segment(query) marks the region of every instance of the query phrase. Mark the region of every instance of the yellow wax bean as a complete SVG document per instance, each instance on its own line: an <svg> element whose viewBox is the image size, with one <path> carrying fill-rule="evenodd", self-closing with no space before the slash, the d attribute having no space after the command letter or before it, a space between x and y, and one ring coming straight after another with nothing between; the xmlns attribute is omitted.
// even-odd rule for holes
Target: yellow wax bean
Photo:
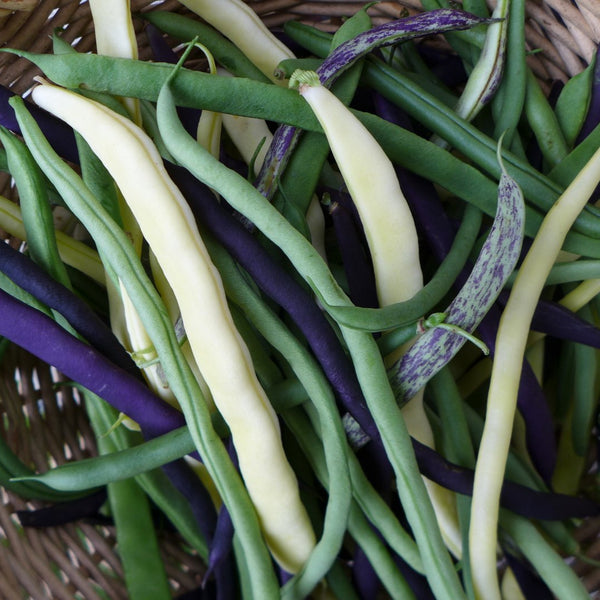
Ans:
<svg viewBox="0 0 600 600"><path fill-rule="evenodd" d="M221 33L230 39L248 58L253 64L275 83L280 84L286 84L275 77L275 71L280 62L285 59L294 58L293 53L273 35L254 11L243 0L180 0L182 4L201 17Z"/></svg>
<svg viewBox="0 0 600 600"><path fill-rule="evenodd" d="M357 209L364 228L374 267L379 301L382 306L409 299L422 288L423 282L419 259L417 234L412 216L400 187L393 165L371 134L331 91L320 84L317 75L312 72L296 72L291 79L299 81L299 92L311 106L327 137L334 157Z"/></svg>
<svg viewBox="0 0 600 600"><path fill-rule="evenodd" d="M560 251L566 235L600 180L600 149L594 155L548 212L519 271L499 324L489 390L484 429L476 465L469 537L469 543L475 592L477 599L496 600L501 599L496 566L496 556L499 501L514 420L522 364L534 311L549 272Z"/></svg>
<svg viewBox="0 0 600 600"><path fill-rule="evenodd" d="M379 304L384 306L408 300L423 287L423 277L419 259L418 238L413 218L401 188L393 165L378 143L363 125L332 92L320 84L317 74L309 71L297 71L292 75L291 84L298 82L298 90L312 108L326 135L333 155L358 212L363 226L373 263ZM460 557L462 551L461 536L453 493L426 479L425 481L445 543L455 556ZM402 410L409 434L425 444L434 447L433 434L423 406L423 390L420 390ZM397 353L405 352L405 348L400 348Z"/></svg>
<svg viewBox="0 0 600 600"><path fill-rule="evenodd" d="M183 322L194 357L209 387L216 406L229 426L239 460L240 470L257 512L267 542L276 560L289 572L298 572L315 545L315 537L306 511L300 499L297 481L283 450L277 417L257 379L248 351L232 320L219 274L212 263L198 231L192 214L183 196L167 175L158 152L150 139L140 128L101 105L74 93L50 84L43 84L33 90L32 97L37 104L68 123L83 136L114 178L164 273L178 302Z"/></svg>

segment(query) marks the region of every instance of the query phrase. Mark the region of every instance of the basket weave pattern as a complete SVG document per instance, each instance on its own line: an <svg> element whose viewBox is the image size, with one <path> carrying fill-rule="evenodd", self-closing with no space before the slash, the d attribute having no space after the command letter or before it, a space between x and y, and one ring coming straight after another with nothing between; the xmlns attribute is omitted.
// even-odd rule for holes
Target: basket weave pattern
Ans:
<svg viewBox="0 0 600 600"><path fill-rule="evenodd" d="M21 528L14 512L43 506L38 502L27 502L4 490L0 490L0 598L8 600L52 598L70 600L77 598L99 600L106 597L116 600L127 597L113 529L110 525L85 522L43 529ZM17 455L26 463L39 470L46 470L49 465L94 455L96 451L95 441L77 392L61 382L60 375L23 352L11 350L0 364L0 412L3 424L2 436ZM530 63L540 81L564 80L578 73L591 59L600 39L600 2L596 0L527 0L527 42L530 50L541 49L530 57ZM51 48L50 36L55 28L62 28L62 37L83 52L94 50L93 28L88 2L76 0L41 0L34 11L0 14L0 46L23 48L38 52L48 52ZM299 19L329 31L335 30L343 19L362 8L364 0L342 2L277 0L261 0L249 3L269 27L276 28L289 19ZM200 560L186 549L175 534L164 531L160 540L164 561L175 595L199 586ZM28 89L37 70L29 62L3 53L0 57L0 82L21 94ZM375 23L417 12L423 9L418 0L400 0L396 2L380 2L369 10ZM130 0L133 12L160 9L190 14L177 0ZM579 572L593 590L600 584L599 571L582 565ZM148 59L150 52L139 22L134 24L138 33L140 58ZM582 532L582 541L592 543L600 523L589 523L588 533ZM5 175L0 181L5 196L14 196Z"/></svg>

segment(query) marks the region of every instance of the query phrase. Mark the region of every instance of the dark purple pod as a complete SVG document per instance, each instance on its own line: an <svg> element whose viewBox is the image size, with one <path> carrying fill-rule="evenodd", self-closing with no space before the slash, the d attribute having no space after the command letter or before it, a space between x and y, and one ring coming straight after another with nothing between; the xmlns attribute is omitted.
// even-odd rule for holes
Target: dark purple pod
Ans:
<svg viewBox="0 0 600 600"><path fill-rule="evenodd" d="M331 199L327 206L328 213L331 217L336 237L337 244L340 251L345 274L348 285L350 298L355 305L365 307L378 307L374 273L367 246L363 242L363 236L357 227L356 221L352 213L343 200L341 192L331 191L330 195ZM352 201L348 198L348 202Z"/></svg>
<svg viewBox="0 0 600 600"><path fill-rule="evenodd" d="M107 518L99 513L100 509L107 499L107 492L105 487L79 498L32 510L20 510L15 512L22 526L35 528L54 527L81 520L85 520L96 523L106 523Z"/></svg>
<svg viewBox="0 0 600 600"><path fill-rule="evenodd" d="M114 364L94 348L73 336L44 314L18 300L0 289L0 334L45 362L56 367L60 372L104 399L117 410L127 415L139 424L146 437L154 437L186 424L181 413L155 396L140 380Z"/></svg>
<svg viewBox="0 0 600 600"><path fill-rule="evenodd" d="M33 116L44 135L50 142L57 153L63 158L74 163L78 163L78 153L74 134L72 129L62 121L32 103L27 102L27 108ZM2 125L12 132L17 134L21 134L13 108L9 104L9 99L15 95L9 88L0 85L0 125Z"/></svg>
<svg viewBox="0 0 600 600"><path fill-rule="evenodd" d="M62 314L79 334L114 363L136 377L141 378L140 372L134 362L115 336L111 329L94 313L80 297L48 275L46 271L29 258L5 243L0 243L0 270L15 283L44 304Z"/></svg>

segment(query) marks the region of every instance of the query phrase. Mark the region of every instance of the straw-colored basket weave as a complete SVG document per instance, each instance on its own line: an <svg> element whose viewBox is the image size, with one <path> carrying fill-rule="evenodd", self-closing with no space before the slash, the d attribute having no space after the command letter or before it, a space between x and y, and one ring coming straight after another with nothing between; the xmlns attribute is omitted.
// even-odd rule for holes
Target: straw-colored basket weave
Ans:
<svg viewBox="0 0 600 600"><path fill-rule="evenodd" d="M21 527L14 511L40 507L41 503L27 502L0 488L0 599L45 598L70 600L74 598L119 600L127 597L113 529L110 525L86 522L42 529ZM60 386L60 375L23 352L12 350L0 361L0 413L3 426L1 435L22 460L41 470L52 464L93 455L96 451L94 437L76 392L69 386ZM555 79L565 80L579 72L590 60L600 39L600 2L596 0L527 0L527 39L530 50L538 50L530 59L538 80L545 82ZM94 38L89 7L85 0L33 0L33 10L11 10L26 5L27 0L12 2L0 0L0 45L42 52L50 51L50 35L55 28L63 29L62 36L83 52L94 50ZM262 0L249 3L270 27L277 28L288 19L299 19L330 31L365 4L365 0L338 2L325 1ZM173 532L163 532L161 545L174 596L197 587L201 577L201 562L187 550ZM30 87L36 71L29 62L3 53L0 57L0 83L22 93ZM396 2L381 2L369 9L375 23L421 11L419 0L400 0ZM131 0L132 10L164 9L189 14L176 0ZM598 571L581 565L581 572L594 590L599 584ZM139 35L140 59L150 58L144 35ZM595 539L599 524L594 521L582 534ZM7 178L0 180L0 192L12 195ZM135 26L141 31L142 25L138 21Z"/></svg>

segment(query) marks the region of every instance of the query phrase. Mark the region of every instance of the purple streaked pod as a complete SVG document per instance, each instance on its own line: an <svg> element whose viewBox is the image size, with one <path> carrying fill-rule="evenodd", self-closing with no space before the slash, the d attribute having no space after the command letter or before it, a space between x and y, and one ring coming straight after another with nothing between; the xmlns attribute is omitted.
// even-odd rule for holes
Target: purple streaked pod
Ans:
<svg viewBox="0 0 600 600"><path fill-rule="evenodd" d="M535 466L546 482L551 480L556 458L556 446L553 421L545 395L535 376L529 363L524 360L518 398L518 407L526 423L526 434L527 446ZM454 239L455 230L440 200L434 185L425 179L403 169L399 168L398 173L402 188L409 203L420 233L427 242L435 258L440 262L446 257ZM495 303L490 308L478 327L478 336L488 347L493 357L496 334L501 314L500 304ZM412 124L405 113L378 94L374 94L374 100L377 112L384 118L407 129L412 129ZM455 286L464 285L468 278L466 269L458 275ZM523 242L523 248L529 243L527 237Z"/></svg>
<svg viewBox="0 0 600 600"><path fill-rule="evenodd" d="M494 23L496 19L487 19L476 16L465 11L449 9L436 9L386 23L373 28L339 45L323 62L316 71L322 84L329 88L339 76L358 60L377 49L419 37L450 31L463 30L480 25ZM296 136L295 128L282 124L275 133L273 141L255 185L262 194L269 198L273 195L276 183L284 169L295 142Z"/></svg>
<svg viewBox="0 0 600 600"><path fill-rule="evenodd" d="M504 171L500 180L498 191L498 206L493 225L467 280L445 311L446 317L444 325L455 326L472 334L497 298L518 261L524 233L524 200L518 184ZM390 380L398 401L407 401L436 373L452 359L467 339L455 330L444 327L433 327L424 332L407 352L389 370Z"/></svg>

